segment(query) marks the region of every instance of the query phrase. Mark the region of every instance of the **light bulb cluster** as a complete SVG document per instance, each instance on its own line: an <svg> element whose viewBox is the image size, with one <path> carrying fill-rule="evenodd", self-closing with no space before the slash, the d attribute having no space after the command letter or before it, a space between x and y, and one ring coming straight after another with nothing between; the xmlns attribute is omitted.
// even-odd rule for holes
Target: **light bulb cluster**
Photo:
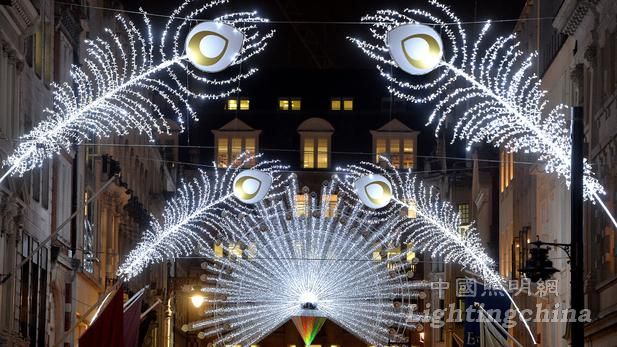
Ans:
<svg viewBox="0 0 617 347"><path fill-rule="evenodd" d="M566 118L566 106L560 105L550 108L539 78L532 70L533 55L526 54L521 51L514 35L498 38L485 49L480 49L491 23L485 25L478 36L469 43L468 36L459 19L448 7L434 0L429 0L435 11L431 12L418 9L406 9L402 12L382 10L361 19L367 22L375 22L370 27L370 39L348 38L377 63L378 72L389 82L388 90L397 97L416 103L433 103L433 110L428 119L428 123L436 123L436 135L448 117L454 117L454 138L465 141L469 150L474 144L487 143L513 152L537 154L539 160L545 162L546 172L557 174L569 187L572 145ZM407 26L431 26L440 33L446 54L433 72L425 78L397 72L399 65L392 57L393 50L400 50L399 43L388 42L389 34ZM606 192L592 172L591 166L584 162L584 195L586 199L599 202L611 216L599 196Z"/></svg>
<svg viewBox="0 0 617 347"><path fill-rule="evenodd" d="M256 73L256 68L232 69L214 74L208 74L194 67L184 50L184 42L192 26L211 10L229 1L216 0L201 4L193 0L186 0L170 16L159 41L153 35L149 16L144 12L144 30L139 29L133 22L122 16L117 16L119 31L106 30L102 37L85 41L87 56L81 67L73 66L71 70L72 83L53 84L53 107L45 111L46 117L29 132L21 137L15 150L3 163L9 168L0 181L10 175L19 175L42 165L43 161L63 151L69 151L72 145L116 135L127 135L131 130L147 135L152 142L156 133L168 132L170 128L165 116L171 112L182 126L182 115L187 114L197 120L197 116L192 104L192 99L214 99L226 97L239 91L238 82ZM231 26L243 36L242 50L234 53L232 65L242 64L265 48L275 31L264 31L256 26L269 21L251 12L240 12L212 18L213 22Z"/></svg>

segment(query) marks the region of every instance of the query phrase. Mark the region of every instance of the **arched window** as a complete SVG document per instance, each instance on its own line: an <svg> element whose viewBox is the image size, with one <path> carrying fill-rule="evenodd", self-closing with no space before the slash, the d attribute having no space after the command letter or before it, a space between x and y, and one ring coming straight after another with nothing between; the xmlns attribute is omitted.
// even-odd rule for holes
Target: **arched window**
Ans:
<svg viewBox="0 0 617 347"><path fill-rule="evenodd" d="M328 121L320 118L309 118L299 125L298 130L300 136L301 158L302 168L307 169L329 169L331 160L331 139L334 129Z"/></svg>

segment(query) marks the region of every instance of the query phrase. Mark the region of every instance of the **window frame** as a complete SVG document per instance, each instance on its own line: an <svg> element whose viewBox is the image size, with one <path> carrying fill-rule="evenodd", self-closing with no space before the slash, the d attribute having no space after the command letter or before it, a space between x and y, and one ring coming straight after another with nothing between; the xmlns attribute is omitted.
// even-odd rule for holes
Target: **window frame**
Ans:
<svg viewBox="0 0 617 347"><path fill-rule="evenodd" d="M257 130L253 130L251 131L215 131L214 147L215 151L214 156L217 168L226 168L233 164L236 158L233 156L234 150L233 139L240 138L240 153L246 152L247 146L247 139L251 139L254 140L254 151L253 155L259 154L259 135L261 131ZM226 140L227 142L227 150L226 154L227 158L227 164L224 166L221 165L219 149L219 141ZM255 166L255 161L253 160L246 165L250 167Z"/></svg>
<svg viewBox="0 0 617 347"><path fill-rule="evenodd" d="M393 166L398 169L415 169L417 162L417 132L401 133L403 132L373 132L373 146L374 162L378 164L380 155L388 158ZM392 146L393 142L398 142L397 150L398 158L395 162L393 158ZM405 140L411 140L412 147L412 151L409 153L405 151ZM378 152L378 143L381 141L385 141L385 152L382 153ZM411 155L411 165L407 166L404 164L406 161L406 155Z"/></svg>
<svg viewBox="0 0 617 347"><path fill-rule="evenodd" d="M332 132L301 132L300 140L301 164L302 169L307 169L326 170L330 168L331 160L331 138ZM319 167L320 152L319 149L319 140L326 140L327 144L326 157L326 167ZM309 139L313 141L312 150L313 159L312 162L312 166L305 166L305 156L307 152L305 149L305 142Z"/></svg>

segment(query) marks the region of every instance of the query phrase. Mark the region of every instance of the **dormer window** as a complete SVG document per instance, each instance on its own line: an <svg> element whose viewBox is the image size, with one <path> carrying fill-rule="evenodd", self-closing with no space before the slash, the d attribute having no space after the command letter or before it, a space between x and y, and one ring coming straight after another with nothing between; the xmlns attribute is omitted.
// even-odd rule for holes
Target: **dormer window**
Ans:
<svg viewBox="0 0 617 347"><path fill-rule="evenodd" d="M239 165L240 163L237 159L244 151L250 155L256 155L258 152L258 142L261 131L253 128L238 119L234 119L220 129L212 131L215 137L215 159L218 167L225 168L232 164ZM256 161L252 160L246 165L250 167L254 165Z"/></svg>
<svg viewBox="0 0 617 347"><path fill-rule="evenodd" d="M330 167L331 137L334 129L330 123L323 119L317 118L310 118L305 121L299 126L298 131L300 135L301 159L303 169L326 169Z"/></svg>
<svg viewBox="0 0 617 347"><path fill-rule="evenodd" d="M375 162L378 163L381 157L387 158L394 167L398 169L404 169L415 168L416 158L416 148L418 132L411 129L398 120L394 119L379 129L371 132L373 139L373 145L375 157Z"/></svg>

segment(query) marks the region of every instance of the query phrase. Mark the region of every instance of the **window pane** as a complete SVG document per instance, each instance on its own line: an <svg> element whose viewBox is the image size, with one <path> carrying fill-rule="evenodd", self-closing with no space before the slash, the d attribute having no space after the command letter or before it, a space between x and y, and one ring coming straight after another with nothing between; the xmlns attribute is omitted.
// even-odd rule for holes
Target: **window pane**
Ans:
<svg viewBox="0 0 617 347"><path fill-rule="evenodd" d="M353 99L345 99L343 103L343 107L345 111L349 111L353 110Z"/></svg>
<svg viewBox="0 0 617 347"><path fill-rule="evenodd" d="M376 162L379 162L379 156L384 156L387 154L386 151L386 140L383 138L381 138L376 140L376 146L375 150L376 154Z"/></svg>
<svg viewBox="0 0 617 347"><path fill-rule="evenodd" d="M240 110L249 110L250 102L250 100L248 99L241 99L240 102Z"/></svg>
<svg viewBox="0 0 617 347"><path fill-rule="evenodd" d="M238 103L237 99L228 99L227 102L227 110L237 110L238 108Z"/></svg>
<svg viewBox="0 0 617 347"><path fill-rule="evenodd" d="M318 141L318 163L317 167L320 168L328 168L328 139L326 138L319 138Z"/></svg>
<svg viewBox="0 0 617 347"><path fill-rule="evenodd" d="M279 99L279 110L288 110L289 108L289 101L286 99Z"/></svg>
<svg viewBox="0 0 617 347"><path fill-rule="evenodd" d="M390 160L393 166L397 168L400 168L401 164L400 151L400 140L398 139L390 139Z"/></svg>
<svg viewBox="0 0 617 347"><path fill-rule="evenodd" d="M218 139L217 150L217 158L218 166L223 168L228 166L229 164L228 142L228 138L223 137Z"/></svg>
<svg viewBox="0 0 617 347"><path fill-rule="evenodd" d="M255 142L256 142L254 137L249 137L245 138L245 151L252 155L255 155L256 153L256 149Z"/></svg>
<svg viewBox="0 0 617 347"><path fill-rule="evenodd" d="M240 155L242 152L242 138L238 137L234 137L232 138L231 147L231 160L237 161L236 160Z"/></svg>
<svg viewBox="0 0 617 347"><path fill-rule="evenodd" d="M300 194L296 196L296 203L295 210L296 216L306 216L308 213L308 195L304 194Z"/></svg>
<svg viewBox="0 0 617 347"><path fill-rule="evenodd" d="M314 159L315 143L314 138L306 138L304 139L303 148L303 167L306 168L313 168L315 167L314 163Z"/></svg>
<svg viewBox="0 0 617 347"><path fill-rule="evenodd" d="M245 151L249 154L254 156L256 153L256 139L253 137L249 137L245 138ZM253 159L246 165L250 167L255 165L255 160Z"/></svg>
<svg viewBox="0 0 617 347"><path fill-rule="evenodd" d="M403 140L403 168L412 168L414 167L413 154L414 149L413 146L413 140L411 139L407 138Z"/></svg>
<svg viewBox="0 0 617 347"><path fill-rule="evenodd" d="M291 102L291 109L295 111L300 110L301 110L301 99L292 99Z"/></svg>
<svg viewBox="0 0 617 347"><path fill-rule="evenodd" d="M331 110L336 111L342 110L341 109L341 100L339 99L332 99L331 102Z"/></svg>

